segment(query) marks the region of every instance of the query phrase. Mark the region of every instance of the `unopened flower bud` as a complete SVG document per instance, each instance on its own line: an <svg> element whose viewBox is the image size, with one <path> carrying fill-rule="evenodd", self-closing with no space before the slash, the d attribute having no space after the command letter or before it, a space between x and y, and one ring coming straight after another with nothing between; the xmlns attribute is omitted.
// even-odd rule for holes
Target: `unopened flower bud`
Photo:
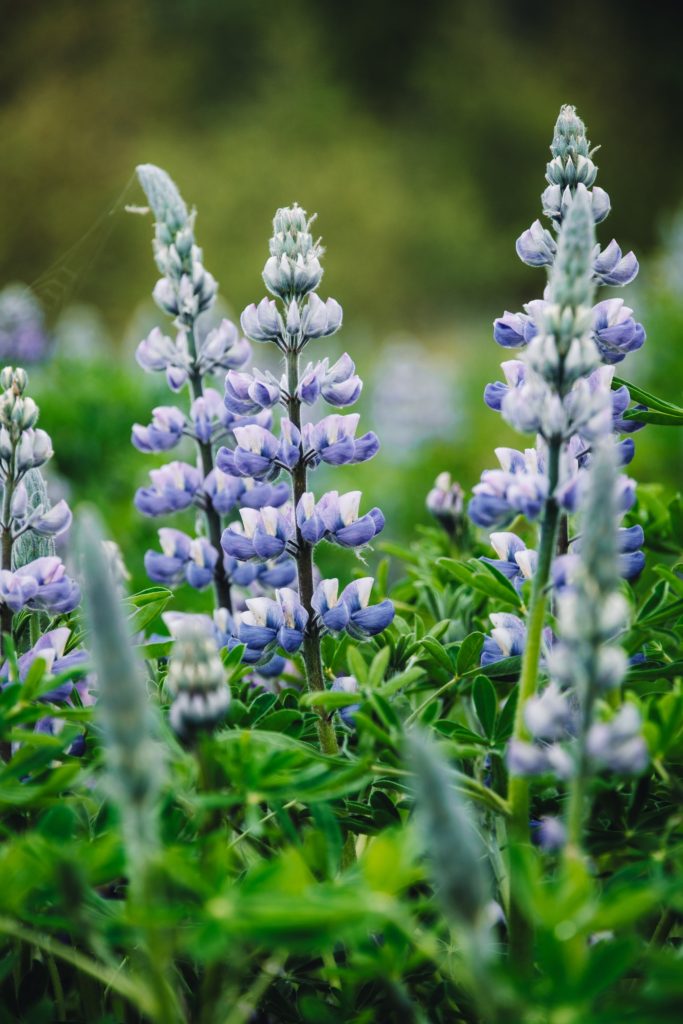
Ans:
<svg viewBox="0 0 683 1024"><path fill-rule="evenodd" d="M212 630L201 617L189 616L179 621L175 630L175 644L169 667L166 683L174 698L170 712L170 723L175 732L183 739L189 740L200 730L211 730L225 717L230 701L230 690L226 682L225 672Z"/></svg>

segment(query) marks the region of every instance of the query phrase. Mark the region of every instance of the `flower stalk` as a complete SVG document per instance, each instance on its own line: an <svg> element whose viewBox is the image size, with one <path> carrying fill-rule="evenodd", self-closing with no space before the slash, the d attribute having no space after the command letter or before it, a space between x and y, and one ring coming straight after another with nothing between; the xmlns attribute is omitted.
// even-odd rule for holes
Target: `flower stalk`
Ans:
<svg viewBox="0 0 683 1024"><path fill-rule="evenodd" d="M300 601L308 616L309 626L303 638L302 651L309 691L321 692L325 690L325 683L321 652L321 638L315 619L315 611L313 607L314 582L313 571L313 547L304 539L298 522L296 528L296 560L299 595ZM296 349L289 349L286 355L287 373L287 411L292 424L301 431L301 402L298 397L299 387L299 355ZM318 717L317 728L320 746L323 752L333 756L340 751L333 721L326 710L319 706L313 706ZM306 461L301 457L291 471L293 501L296 508L308 489Z"/></svg>

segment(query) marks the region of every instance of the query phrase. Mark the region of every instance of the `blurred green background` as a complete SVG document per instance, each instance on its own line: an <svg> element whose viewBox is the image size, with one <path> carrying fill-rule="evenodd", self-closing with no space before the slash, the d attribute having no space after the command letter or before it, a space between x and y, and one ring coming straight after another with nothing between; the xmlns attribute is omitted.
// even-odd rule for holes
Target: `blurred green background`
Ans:
<svg viewBox="0 0 683 1024"><path fill-rule="evenodd" d="M469 489L492 461L495 444L520 443L481 402L481 392L506 354L491 341L492 318L542 293L543 275L518 262L513 241L537 216L552 125L562 102L575 103L599 152L600 184L610 192L613 210L599 237L635 248L643 267L639 281L624 294L648 329L648 344L617 372L676 401L683 392L683 222L675 216L683 200L683 144L680 128L683 76L679 42L659 6L617 1L552 5L534 0L423 0L415 4L378 0L260 0L2 0L3 58L0 64L0 285L18 280L34 287L57 345L50 363L31 375L44 426L53 435L57 466L74 498L98 501L141 583L141 551L155 530L131 509L133 488L144 481L150 462L129 445L130 424L166 398L162 385L137 371L133 346L155 322L164 323L148 297L156 277L150 252L151 222L123 210L144 200L132 177L136 163L151 161L167 168L198 213L197 231L207 266L219 280L225 310L233 316L265 292L260 278L273 210L295 200L319 214L318 227L327 247L322 294L333 294L345 308L345 326L335 351L349 350L365 380L364 423L380 431L386 448L373 464L335 473L335 487L358 486L387 512L387 536L404 539L417 521L425 521L424 496L437 472L446 468ZM652 426L639 437L634 476L676 488L682 461L681 439Z"/></svg>

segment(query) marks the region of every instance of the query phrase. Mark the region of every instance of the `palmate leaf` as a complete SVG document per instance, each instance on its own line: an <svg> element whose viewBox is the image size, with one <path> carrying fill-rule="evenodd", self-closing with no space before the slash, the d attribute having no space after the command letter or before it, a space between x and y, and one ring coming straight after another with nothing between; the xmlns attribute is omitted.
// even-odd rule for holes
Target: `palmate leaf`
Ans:
<svg viewBox="0 0 683 1024"><path fill-rule="evenodd" d="M503 603L519 609L522 605L522 600L519 594L507 578L494 567L485 562L481 562L476 559L470 559L466 564L451 558L439 558L436 563L449 575L459 582Z"/></svg>
<svg viewBox="0 0 683 1024"><path fill-rule="evenodd" d="M247 791L249 798L310 801L315 800L331 800L361 789L372 777L368 765L362 761L324 755L314 747L282 733L263 730L233 730L225 731L216 736L213 745L214 755L222 764L228 776L242 792Z"/></svg>

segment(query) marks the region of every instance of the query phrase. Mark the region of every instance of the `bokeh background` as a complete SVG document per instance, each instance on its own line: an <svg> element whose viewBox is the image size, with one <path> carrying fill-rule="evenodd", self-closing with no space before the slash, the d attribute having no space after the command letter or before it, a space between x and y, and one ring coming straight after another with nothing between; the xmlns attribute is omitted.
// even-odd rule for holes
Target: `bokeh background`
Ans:
<svg viewBox="0 0 683 1024"><path fill-rule="evenodd" d="M0 284L29 284L42 306L50 354L30 375L45 427L54 438L57 486L100 505L140 584L142 552L155 530L131 509L132 489L145 480L150 461L129 446L130 426L166 397L161 383L144 376L133 361L134 346L153 324L164 320L148 299L155 277L150 248L151 222L123 209L144 200L132 177L136 163L151 161L167 168L199 213L197 227L207 266L219 280L224 311L233 316L265 292L260 278L273 210L295 200L319 215L318 226L327 247L323 289L344 305L346 323L336 351L349 350L365 380L364 422L380 432L385 448L374 463L336 474L337 487L358 486L387 512L387 536L404 541L426 516L423 498L437 472L446 468L469 489L492 459L494 444L520 443L480 401L504 354L491 340L492 318L541 294L544 275L520 264L513 241L537 216L552 125L562 102L575 103L599 150L600 183L612 196L612 215L599 231L604 244L613 236L641 258L641 277L625 296L649 331L646 348L629 359L623 375L677 402L683 390L683 141L680 125L683 83L680 43L662 6L611 0L563 5L531 0L421 0L420 4L375 0L1 0L2 56L0 63ZM633 473L670 491L678 486L683 452L675 432L653 426L641 436Z"/></svg>

